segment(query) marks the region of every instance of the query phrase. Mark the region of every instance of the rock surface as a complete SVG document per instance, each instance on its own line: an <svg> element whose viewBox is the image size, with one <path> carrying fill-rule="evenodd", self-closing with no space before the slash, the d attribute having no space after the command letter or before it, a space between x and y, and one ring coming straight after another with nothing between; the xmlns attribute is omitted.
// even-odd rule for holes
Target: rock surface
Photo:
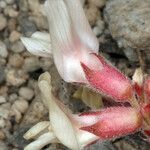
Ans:
<svg viewBox="0 0 150 150"><path fill-rule="evenodd" d="M146 50L150 49L150 41L149 43L150 37L150 1L148 0L141 0L143 1L135 0L110 0L112 1L108 1L106 6L105 13L105 18L109 26L110 31L113 38L117 40L120 47L124 47L126 48L128 47L142 50Z"/></svg>

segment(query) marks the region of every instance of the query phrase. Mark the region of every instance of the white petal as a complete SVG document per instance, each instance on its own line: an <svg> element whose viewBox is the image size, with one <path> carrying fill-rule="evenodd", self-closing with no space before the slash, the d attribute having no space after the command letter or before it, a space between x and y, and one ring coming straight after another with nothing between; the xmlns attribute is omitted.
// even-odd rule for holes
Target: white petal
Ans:
<svg viewBox="0 0 150 150"><path fill-rule="evenodd" d="M82 148L83 148L89 144L99 139L99 137L94 135L94 134L84 131L79 130L78 135L77 133L78 139L78 140Z"/></svg>
<svg viewBox="0 0 150 150"><path fill-rule="evenodd" d="M39 150L45 146L50 143L55 143L56 142L56 138L54 134L52 133L48 133L50 132L46 133L42 135L36 140L33 142L32 142L23 149L26 150Z"/></svg>
<svg viewBox="0 0 150 150"><path fill-rule="evenodd" d="M54 61L58 71L63 79L66 80L65 78L64 71L65 73L64 62L64 55L67 54L68 54L75 50L74 48L74 44L72 35L71 31L72 31L70 24L70 19L66 6L62 0L48 0L47 2L46 0L45 6L49 23L49 27L51 38L53 55Z"/></svg>
<svg viewBox="0 0 150 150"><path fill-rule="evenodd" d="M46 57L51 57L52 53L51 55L51 49L50 36L48 39L48 35L44 33L42 33L36 32L38 33L34 33L31 37L32 38L21 37L21 40L29 52L30 52L35 55Z"/></svg>
<svg viewBox="0 0 150 150"><path fill-rule="evenodd" d="M50 123L49 121L43 121L38 123L30 129L24 134L24 138L27 140L31 139L38 135L38 134L44 130L49 127Z"/></svg>
<svg viewBox="0 0 150 150"><path fill-rule="evenodd" d="M91 52L97 52L98 50L98 44L97 40L93 34L84 14L81 4L79 0L47 0L45 4L46 9L48 18L50 31L52 46L53 56L55 64L59 73L63 79L67 82L79 82L86 83L87 81L84 74L82 67L81 69L80 61L84 60L87 65L87 63L95 67L95 63L97 67L97 62L93 61L93 59L91 60L89 56Z"/></svg>
<svg viewBox="0 0 150 150"><path fill-rule="evenodd" d="M50 40L51 42L50 38L50 34L45 32L41 32L37 31L38 32L33 33L31 37L34 38L45 41L51 43Z"/></svg>
<svg viewBox="0 0 150 150"><path fill-rule="evenodd" d="M74 29L78 35L79 39L80 37L81 43L82 41L85 45L87 47L94 52L97 53L99 49L99 43L97 39L93 33L89 24L86 17L80 1L81 0L64 0L65 4L66 3L68 10L68 11L71 16L72 22L72 26L73 24Z"/></svg>
<svg viewBox="0 0 150 150"><path fill-rule="evenodd" d="M143 76L144 78L143 72L141 68L137 68L139 69L136 69L132 78L132 81L136 83L140 86L142 86L143 82Z"/></svg>
<svg viewBox="0 0 150 150"><path fill-rule="evenodd" d="M56 136L59 140L62 143L69 148L74 150L78 150L80 149L76 138L76 134L72 125L72 124L67 116L61 109L57 104L54 97L52 96L51 92L51 88L46 81L40 81L39 84L40 89L43 94L45 99L46 99L47 103L49 103L50 118L52 129L54 132Z"/></svg>

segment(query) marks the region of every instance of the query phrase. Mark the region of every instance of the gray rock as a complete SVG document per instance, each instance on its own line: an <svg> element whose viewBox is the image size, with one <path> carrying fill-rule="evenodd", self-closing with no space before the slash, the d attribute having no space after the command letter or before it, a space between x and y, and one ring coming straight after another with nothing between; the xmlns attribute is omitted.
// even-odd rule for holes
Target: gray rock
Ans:
<svg viewBox="0 0 150 150"><path fill-rule="evenodd" d="M8 150L8 148L6 144L6 142L4 142L0 141L0 150Z"/></svg>
<svg viewBox="0 0 150 150"><path fill-rule="evenodd" d="M40 62L38 58L36 57L30 57L26 58L24 63L23 68L26 72L32 72L39 69L41 65L40 66Z"/></svg>
<svg viewBox="0 0 150 150"><path fill-rule="evenodd" d="M96 24L96 25L93 29L93 31L97 37L98 36L101 35L104 29L104 23L100 18L97 23Z"/></svg>
<svg viewBox="0 0 150 150"><path fill-rule="evenodd" d="M27 0L20 0L22 1L19 0L19 5L20 11L27 12L29 8L28 9L28 4Z"/></svg>
<svg viewBox="0 0 150 150"><path fill-rule="evenodd" d="M35 31L36 33L37 29L34 23L28 19L28 16L21 16L19 19L19 21L21 29L21 33L25 34L25 36L31 36Z"/></svg>
<svg viewBox="0 0 150 150"><path fill-rule="evenodd" d="M18 96L16 93L12 93L14 94L9 95L9 97L8 101L11 103L13 103L17 100Z"/></svg>
<svg viewBox="0 0 150 150"><path fill-rule="evenodd" d="M15 10L12 6L8 6L4 9L4 13L7 17L8 16L12 18L17 18L19 14L19 12Z"/></svg>
<svg viewBox="0 0 150 150"><path fill-rule="evenodd" d="M16 54L10 55L9 58L9 64L14 67L18 68L22 67L22 66L24 63L24 58L20 55L18 53ZM17 60L17 61L16 62L16 60Z"/></svg>
<svg viewBox="0 0 150 150"><path fill-rule="evenodd" d="M31 89L27 87L21 87L19 91L19 95L25 99L27 100L31 100L32 99L34 95L34 91Z"/></svg>
<svg viewBox="0 0 150 150"><path fill-rule="evenodd" d="M2 58L0 58L0 67L3 66L7 65L6 64L6 59Z"/></svg>
<svg viewBox="0 0 150 150"><path fill-rule="evenodd" d="M4 29L7 25L7 19L3 16L5 15L0 14L0 31Z"/></svg>
<svg viewBox="0 0 150 150"><path fill-rule="evenodd" d="M138 56L136 52L136 51L131 48L125 48L127 49L123 49L123 50L125 54L129 60L129 61L134 62L136 62L138 60Z"/></svg>
<svg viewBox="0 0 150 150"><path fill-rule="evenodd" d="M105 16L105 19L109 26L109 29L113 38L117 40L119 46L122 47L128 48L129 47L135 49L146 50L150 50L150 5L150 1L148 0L141 0L143 1L135 0L109 0L106 5L104 16Z"/></svg>
<svg viewBox="0 0 150 150"><path fill-rule="evenodd" d="M15 53L20 53L24 51L25 49L25 48L21 41L18 41L13 44L12 45L11 50Z"/></svg>
<svg viewBox="0 0 150 150"><path fill-rule="evenodd" d="M3 119L8 119L11 105L9 104L11 103L6 103L1 105L0 106L0 117L5 118Z"/></svg>
<svg viewBox="0 0 150 150"><path fill-rule="evenodd" d="M6 80L8 85L17 86L19 86L26 82L28 78L28 75L23 72L25 71L21 70L18 70L18 71L11 69L13 70L8 70L6 74Z"/></svg>
<svg viewBox="0 0 150 150"><path fill-rule="evenodd" d="M0 57L5 58L8 56L8 52L5 44L1 41L0 42Z"/></svg>
<svg viewBox="0 0 150 150"><path fill-rule="evenodd" d="M0 8L3 8L4 9L7 5L5 1L0 1Z"/></svg>
<svg viewBox="0 0 150 150"><path fill-rule="evenodd" d="M12 4L16 1L14 0L6 0L4 1L8 4Z"/></svg>
<svg viewBox="0 0 150 150"><path fill-rule="evenodd" d="M2 96L0 96L0 104L5 103L6 102L6 98Z"/></svg>
<svg viewBox="0 0 150 150"><path fill-rule="evenodd" d="M21 33L17 31L12 31L9 37L9 41L13 43L14 42L19 40L21 36Z"/></svg>
<svg viewBox="0 0 150 150"><path fill-rule="evenodd" d="M4 68L0 68L0 84L4 82L5 80L5 75Z"/></svg>

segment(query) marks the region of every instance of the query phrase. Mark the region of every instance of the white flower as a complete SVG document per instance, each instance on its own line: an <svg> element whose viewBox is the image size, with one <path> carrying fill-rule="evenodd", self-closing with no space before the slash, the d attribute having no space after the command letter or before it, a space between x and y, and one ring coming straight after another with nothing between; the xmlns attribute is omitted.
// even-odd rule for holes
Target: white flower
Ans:
<svg viewBox="0 0 150 150"><path fill-rule="evenodd" d="M68 82L72 82L87 83L87 80L84 73L82 68L80 62L82 62L92 69L97 68L101 66L101 64L96 57L89 53L97 53L99 48L99 44L91 29L89 24L86 19L80 0L46 0L45 6L47 17L49 23L50 39L48 38L48 34L42 34L38 37L34 35L30 38L20 38L26 47L31 53L42 56L48 57L52 54L55 64L61 76L64 80Z"/></svg>
<svg viewBox="0 0 150 150"><path fill-rule="evenodd" d="M27 132L24 136L24 138L28 140L33 138L37 140L35 140L25 147L25 150L38 150L50 143L61 143L73 150L79 150L83 148L87 145L94 141L95 141L100 138L98 137L93 134L86 131L84 131L80 130L81 125L76 122L77 115L73 115L65 106L52 95L51 88L52 90L50 75L47 73L45 73L40 76L39 81L39 87L41 91L42 101L43 99L44 104L48 107L49 111L49 120L51 121L44 121L37 124L28 131Z"/></svg>

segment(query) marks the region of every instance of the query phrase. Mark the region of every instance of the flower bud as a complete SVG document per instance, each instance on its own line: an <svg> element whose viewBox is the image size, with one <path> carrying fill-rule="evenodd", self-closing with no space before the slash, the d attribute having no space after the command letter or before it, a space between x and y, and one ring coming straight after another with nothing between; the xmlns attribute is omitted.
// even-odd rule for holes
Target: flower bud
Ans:
<svg viewBox="0 0 150 150"><path fill-rule="evenodd" d="M103 57L99 55L93 54L91 54L96 56L102 64L102 66L99 70L99 68L95 68L95 70L91 69L90 67L86 65L82 62L81 61L81 65L83 69L87 79L91 87L95 88L96 90L113 98L117 101L127 101L131 99L132 97L133 91L131 83L128 78L121 73L114 67L105 61Z"/></svg>
<svg viewBox="0 0 150 150"><path fill-rule="evenodd" d="M108 139L120 136L129 134L136 131L138 129L139 129L142 123L141 119L141 115L135 109L128 107L111 107L113 108L108 108L98 112L85 114L84 114L80 116L84 118L84 121L86 116L88 123L90 125L82 127L81 129L87 131L100 137L100 139ZM89 122L89 118L94 118L90 120L92 121L97 119L97 122L93 121L95 123L91 125Z"/></svg>

